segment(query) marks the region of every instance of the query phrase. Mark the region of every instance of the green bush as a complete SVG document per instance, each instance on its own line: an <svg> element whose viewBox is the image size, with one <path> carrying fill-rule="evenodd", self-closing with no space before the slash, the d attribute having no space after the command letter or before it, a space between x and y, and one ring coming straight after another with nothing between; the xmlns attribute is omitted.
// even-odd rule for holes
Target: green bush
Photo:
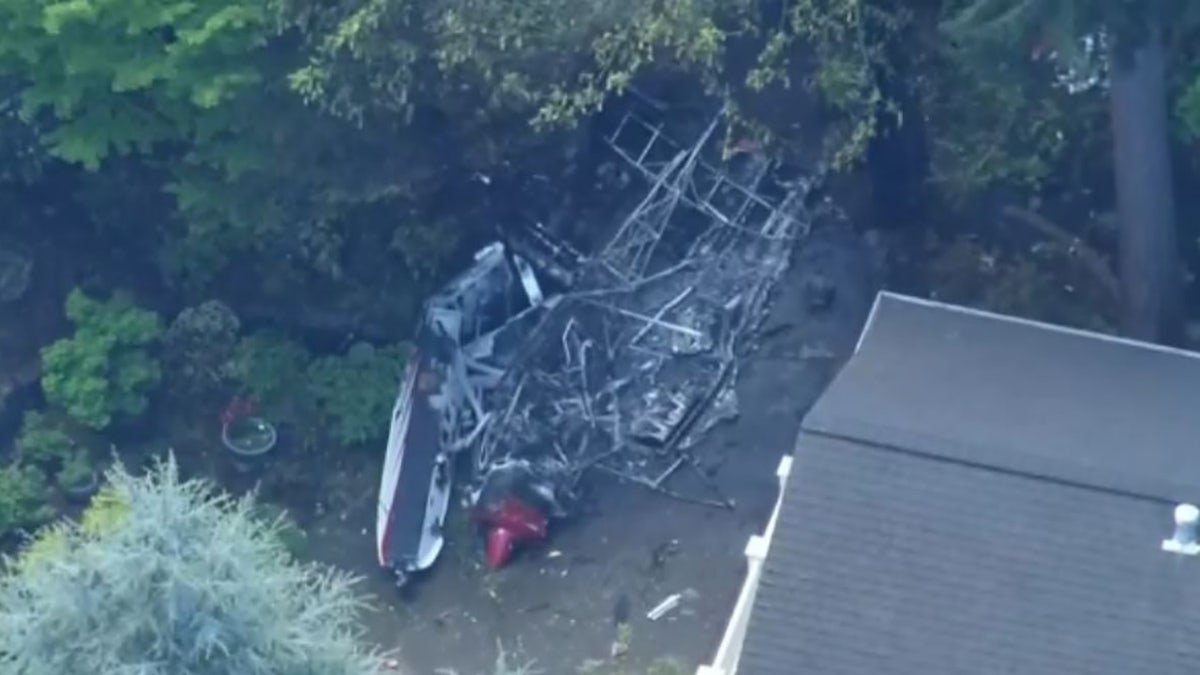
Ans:
<svg viewBox="0 0 1200 675"><path fill-rule="evenodd" d="M91 500L81 517L79 525L81 531L91 535L97 535L112 531L123 523L130 510L130 505L125 495L110 484L105 484Z"/></svg>
<svg viewBox="0 0 1200 675"><path fill-rule="evenodd" d="M1179 123L1182 127L1184 135L1192 142L1200 141L1200 76L1196 76L1185 89L1177 102L1175 112Z"/></svg>
<svg viewBox="0 0 1200 675"><path fill-rule="evenodd" d="M138 307L127 297L119 294L106 301L95 300L76 288L67 296L66 313L75 328L73 336L54 343L42 351L43 370L42 385L49 402L62 408L78 422L95 429L105 429L118 416L137 416L148 406L148 395L161 379L160 365L149 350L162 333L161 323L154 313Z"/></svg>
<svg viewBox="0 0 1200 675"><path fill-rule="evenodd" d="M352 588L355 579L331 569L297 563L283 549L271 526L255 516L253 500L231 498L204 482L181 480L173 459L143 477L133 477L119 467L109 472L104 502L117 507L99 528L65 521L42 533L27 552L0 572L0 671L28 675L135 672L144 675L262 675L286 673L313 675L375 675L382 670L382 659L359 642L356 620L363 604Z"/></svg>
<svg viewBox="0 0 1200 675"><path fill-rule="evenodd" d="M361 342L350 347L345 354L315 357L301 345L278 333L268 331L253 334L242 339L237 349L236 370L242 387L267 409L267 415L291 417L307 428L316 420L339 444L350 446L378 440L386 436L391 410L409 352L407 344L396 344L380 347Z"/></svg>
<svg viewBox="0 0 1200 675"><path fill-rule="evenodd" d="M236 373L236 350L240 328L240 321L232 309L218 301L210 300L182 310L170 324L163 336L163 363L168 391L186 400L195 397L201 397L220 391Z"/></svg>
<svg viewBox="0 0 1200 675"><path fill-rule="evenodd" d="M324 357L312 362L307 373L308 386L335 440L344 445L355 445L382 439L387 434L391 411L409 352L407 345L399 344L377 348L364 342L351 347L345 355Z"/></svg>
<svg viewBox="0 0 1200 675"><path fill-rule="evenodd" d="M51 526L42 529L33 536L15 558L7 560L7 568L0 571L15 574L25 574L34 573L39 566L52 564L67 554L69 543L68 528ZM110 486L106 486L95 495L82 513L78 526L78 531L93 536L112 531L123 523L129 512L129 503Z"/></svg>
<svg viewBox="0 0 1200 675"><path fill-rule="evenodd" d="M29 411L24 416L17 442L17 450L22 461L45 467L57 465L69 455L75 444L71 437L43 413L36 411Z"/></svg>
<svg viewBox="0 0 1200 675"><path fill-rule="evenodd" d="M283 548L294 558L299 558L306 552L307 534L285 508L273 504L263 503L257 503L254 514L273 530Z"/></svg>
<svg viewBox="0 0 1200 675"><path fill-rule="evenodd" d="M70 489L87 487L92 480L96 469L95 465L86 451L78 450L66 457L57 478L59 486Z"/></svg>
<svg viewBox="0 0 1200 675"><path fill-rule="evenodd" d="M276 407L294 402L297 395L305 392L303 375L313 358L303 346L279 333L271 331L264 331L244 337L237 346L235 357L235 371L242 386L258 401L270 407Z"/></svg>
<svg viewBox="0 0 1200 675"><path fill-rule="evenodd" d="M0 537L30 530L49 521L55 514L46 501L47 487L43 473L36 467L14 463L0 469Z"/></svg>

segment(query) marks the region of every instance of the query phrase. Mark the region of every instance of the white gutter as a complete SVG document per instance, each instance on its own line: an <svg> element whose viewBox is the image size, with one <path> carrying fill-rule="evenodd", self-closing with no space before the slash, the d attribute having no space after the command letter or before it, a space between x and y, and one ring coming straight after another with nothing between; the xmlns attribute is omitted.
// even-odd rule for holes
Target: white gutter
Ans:
<svg viewBox="0 0 1200 675"><path fill-rule="evenodd" d="M716 655L711 665L701 665L695 675L734 675L737 670L751 613L755 600L764 565L774 533L793 463L792 455L784 455L776 471L780 486L778 497L771 516L763 534L750 537L745 550L747 561L747 571L745 579Z"/></svg>

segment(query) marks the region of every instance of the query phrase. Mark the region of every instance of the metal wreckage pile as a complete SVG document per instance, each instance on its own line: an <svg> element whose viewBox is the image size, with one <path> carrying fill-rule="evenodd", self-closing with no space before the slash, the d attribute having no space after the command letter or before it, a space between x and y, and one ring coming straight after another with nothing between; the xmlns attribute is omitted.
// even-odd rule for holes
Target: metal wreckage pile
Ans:
<svg viewBox="0 0 1200 675"><path fill-rule="evenodd" d="M397 402L381 490L378 535L380 563L395 572L401 584L411 572L430 567L443 546L442 523L451 499L454 467L470 466L466 482L469 509L488 529L488 562L503 565L516 542L544 536L549 519L570 515L582 475L599 470L679 497L716 504L722 501L672 492L669 485L676 472L698 468L689 450L712 426L737 415L736 381L740 354L750 347L766 314L769 295L787 268L795 243L806 235L812 218L805 205L810 182L773 180L771 163L753 151L740 154L737 164L721 161L720 132L725 115L717 115L691 147L677 145L657 126L630 112L607 140L614 151L650 184L645 196L599 251L587 257L536 226L479 252L475 264L430 300L416 342L417 351Z"/></svg>

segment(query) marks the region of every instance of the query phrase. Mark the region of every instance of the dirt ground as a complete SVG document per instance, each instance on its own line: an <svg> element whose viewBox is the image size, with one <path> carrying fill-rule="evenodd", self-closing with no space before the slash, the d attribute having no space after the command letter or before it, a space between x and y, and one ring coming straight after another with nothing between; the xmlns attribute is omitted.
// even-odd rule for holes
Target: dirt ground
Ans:
<svg viewBox="0 0 1200 675"><path fill-rule="evenodd" d="M454 539L435 568L403 596L375 565L373 541L375 466L364 470L363 498L347 510L329 513L309 527L309 549L315 558L361 574L378 607L365 618L370 639L395 653L402 672L414 674L490 675L499 646L535 661L540 672L558 675L607 667L619 622L626 614L631 628L623 672L635 673L660 657L676 658L687 673L714 654L743 578L746 539L763 528L778 491L774 471L782 454L789 453L800 420L853 345L875 291L866 255L855 237L819 234L802 247L774 303L761 346L743 365L738 384L739 420L712 430L697 450L705 456L725 458L713 478L722 496L737 504L732 511L682 502L637 486L604 480L592 484L590 506L582 516L553 528L549 542L526 550L507 568L494 573L482 569L480 545L463 535ZM832 282L837 291L833 307L823 312L809 311L805 282L818 276ZM653 623L645 612L672 593L685 593L686 599L677 611Z"/></svg>

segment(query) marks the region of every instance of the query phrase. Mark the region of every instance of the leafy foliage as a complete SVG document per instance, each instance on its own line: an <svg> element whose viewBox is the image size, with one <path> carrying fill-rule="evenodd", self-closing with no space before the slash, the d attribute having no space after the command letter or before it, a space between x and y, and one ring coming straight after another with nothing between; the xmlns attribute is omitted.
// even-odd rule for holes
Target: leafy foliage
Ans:
<svg viewBox="0 0 1200 675"><path fill-rule="evenodd" d="M26 84L20 95L24 115L29 119L43 112L51 113L58 124L45 139L54 155L95 169L112 153L147 152L164 143L208 140L223 132L222 126L234 122L225 104L262 81L257 58L246 58L264 46L265 13L259 3L218 0L160 2L149 0L81 0L69 1L7 0L0 4L0 26L4 26L0 47L0 71L19 74Z"/></svg>
<svg viewBox="0 0 1200 675"><path fill-rule="evenodd" d="M1048 2L1027 2L1023 0L955 0L942 6L938 33L929 38L922 91L929 125L933 132L932 165L934 185L952 201L962 201L997 186L1029 195L1102 176L1109 182L1104 166L1109 157L1107 100L1103 86L1081 86L1084 82L1102 82L1106 53L1099 41L1105 27L1105 3L1088 0L1052 0Z"/></svg>
<svg viewBox="0 0 1200 675"><path fill-rule="evenodd" d="M313 362L309 368L307 376L312 393L331 429L334 438L343 445L355 445L382 438L386 435L398 384L403 373L409 350L406 345L392 345L378 349L364 342L351 346L345 355L324 357Z"/></svg>
<svg viewBox="0 0 1200 675"><path fill-rule="evenodd" d="M392 198L399 192L397 173L417 164L372 133L308 108L289 88L285 75L302 63L267 3L239 0L132 0L6 0L0 3L0 126L0 150L14 161L0 172L28 173L38 156L26 149L30 138L57 157L94 171L119 158L132 157L160 170L139 189L170 192L176 213L157 214L166 235L160 262L175 282L194 290L211 281L238 253L258 253L267 261L291 258L330 270L337 248L313 252L294 234L355 218L357 209Z"/></svg>
<svg viewBox="0 0 1200 675"><path fill-rule="evenodd" d="M85 450L76 450L68 455L62 464L62 468L57 477L58 484L68 489L86 488L95 476L96 468L89 455Z"/></svg>
<svg viewBox="0 0 1200 675"><path fill-rule="evenodd" d="M125 509L102 528L90 529L67 521L56 525L28 551L35 558L9 565L0 579L0 645L0 663L5 671L30 675L134 670L147 675L203 675L292 673L314 675L373 675L379 671L381 659L358 644L354 619L362 602L352 593L352 579L338 572L296 563L283 548L272 525L257 517L251 499L236 500L199 481L182 481L172 459L144 477L133 477L119 467L109 473L110 497Z"/></svg>
<svg viewBox="0 0 1200 675"><path fill-rule="evenodd" d="M63 461L71 452L75 445L73 439L60 426L56 424L44 413L32 410L25 413L17 442L17 447L21 461L41 466L53 465Z"/></svg>
<svg viewBox="0 0 1200 675"><path fill-rule="evenodd" d="M437 170L428 161L433 148L406 142L393 121L384 120L368 131L304 105L279 73L259 92L239 103L238 124L227 134L195 146L172 168L168 191L173 195L181 224L172 229L162 260L171 277L188 290L201 289L240 255L250 254L262 276L283 271L315 272L322 278L339 282L346 273L340 258L349 233L395 228L376 209L390 215L418 190L425 190Z"/></svg>
<svg viewBox="0 0 1200 675"><path fill-rule="evenodd" d="M1051 49L1063 66L1078 66L1083 57L1081 37L1096 36L1102 32L1116 39L1118 46L1139 42L1146 34L1147 8L1154 7L1179 28L1198 19L1195 3L1185 0L1163 0L1153 3L1128 2L1109 0L952 0L943 7L943 28L953 37L966 45L986 49L1003 45L1011 47L1041 47Z"/></svg>
<svg viewBox="0 0 1200 675"><path fill-rule="evenodd" d="M47 487L44 476L39 469L31 465L25 465L13 462L0 469L0 538L31 529L46 523L53 517L53 510L46 501L46 493ZM0 648L0 664L3 664L3 650Z"/></svg>
<svg viewBox="0 0 1200 675"><path fill-rule="evenodd" d="M1107 105L1101 90L1072 94L1055 85L1054 72L1050 67L1002 55L994 57L991 66L983 69L950 53L939 60L940 82L926 90L926 111L936 132L931 152L933 180L944 196L958 202L998 185L1036 194L1057 180L1073 178L1072 162L1085 162L1080 171L1096 171L1106 152Z"/></svg>
<svg viewBox="0 0 1200 675"><path fill-rule="evenodd" d="M834 167L845 168L862 159L870 142L879 133L879 114L900 115L893 102L885 98L879 84L880 75L892 75L885 48L913 20L910 11L884 9L880 4L858 0L799 0L786 5L780 28L772 29L760 24L756 28L765 34L765 44L746 80L752 89L761 90L776 82L792 86L789 71L793 70L798 56L807 55L817 63L811 75L812 91L837 113L838 132L830 142L828 153Z"/></svg>
<svg viewBox="0 0 1200 675"><path fill-rule="evenodd" d="M1178 103L1176 111L1184 131L1188 138L1193 141L1200 141L1200 76L1197 76L1185 90Z"/></svg>
<svg viewBox="0 0 1200 675"><path fill-rule="evenodd" d="M1021 245L997 236L985 237L959 234L949 241L930 241L928 247L928 285L935 290L938 298L948 302L974 306L991 311L1103 332L1113 332L1115 325L1114 309L1088 276L1067 247L1051 244Z"/></svg>
<svg viewBox="0 0 1200 675"><path fill-rule="evenodd" d="M48 527L38 531L19 552L18 556L6 560L6 565L0 573L24 574L33 573L39 568L62 560L68 553L70 528ZM77 526L79 531L95 536L110 532L125 522L129 512L129 503L110 485L104 485L92 498L84 510ZM4 652L0 651L0 664L4 663Z"/></svg>
<svg viewBox="0 0 1200 675"><path fill-rule="evenodd" d="M294 401L297 394L305 390L304 373L313 358L304 347L280 333L269 331L264 331L244 337L237 347L235 359L237 376L242 385L259 402L269 407L285 406Z"/></svg>
<svg viewBox="0 0 1200 675"><path fill-rule="evenodd" d="M605 0L583 4L562 0L538 0L517 5L501 1L450 0L433 4L414 0L374 0L354 6L336 7L300 0L283 0L277 4L285 21L304 26L312 61L291 75L293 86L310 100L320 101L337 113L359 120L378 108L399 112L407 120L419 119L427 106L467 114L475 107L475 118L501 111L535 114L541 122L576 121L580 115L595 109L609 92L623 90L644 67L672 62L716 68L724 36L713 20L723 5L709 0L669 0L650 4L633 0Z"/></svg>
<svg viewBox="0 0 1200 675"><path fill-rule="evenodd" d="M256 516L261 519L273 529L280 543L288 553L297 559L305 552L307 544L307 534L287 510L276 505L265 503L256 503Z"/></svg>
<svg viewBox="0 0 1200 675"><path fill-rule="evenodd" d="M65 312L75 327L73 336L57 341L42 351L43 367L42 384L49 402L62 407L76 421L95 429L105 429L117 415L135 416L144 411L148 404L147 394L160 382L161 374L159 365L149 350L162 333L160 321L154 313L138 307L126 296L118 294L107 300L94 299L77 288L68 295Z"/></svg>
<svg viewBox="0 0 1200 675"><path fill-rule="evenodd" d="M1079 127L1095 127L1093 120L1107 112L1098 110L1094 96L1063 97L1064 80L1092 73L1103 79L1112 46L1122 55L1121 45L1139 42L1145 31L1146 4L1114 2L1110 0L955 0L945 4L941 28L948 41L949 62L938 63L937 74L943 64L968 76L939 83L945 94L973 100L977 97L963 94L963 87L975 82L977 90L1001 81L1006 93L1003 100L988 96L993 105L977 104L958 126L971 125L981 133L995 125L995 114L987 114L998 101L1002 109L1024 108L1024 114L1009 114L1009 118L1032 121L1028 128L1046 130L1048 120L1062 133L1062 119L1088 119L1065 134L1069 139ZM1174 67L1186 70L1177 89L1176 113L1185 135L1194 134L1200 127L1200 89L1189 71L1196 66L1195 30L1200 24L1200 6L1186 0L1167 0L1154 4L1170 22L1169 37L1174 50ZM1052 155L1068 154L1064 147L1048 148L1045 139L1034 133L1009 139L1006 155L1024 154L1026 167L1041 175L1048 172L1038 157L1050 149ZM1046 62L1040 73L1028 66L1037 59ZM1044 83L1059 80L1058 92L1047 89ZM1002 157L993 164L1005 165ZM1006 122L1001 128L1017 126Z"/></svg>
<svg viewBox="0 0 1200 675"><path fill-rule="evenodd" d="M0 182L31 183L40 177L43 168L48 158L42 144L37 125L31 120L26 119L21 116L18 81L13 76L5 77L0 70Z"/></svg>
<svg viewBox="0 0 1200 675"><path fill-rule="evenodd" d="M168 387L182 394L202 394L218 389L233 377L236 371L234 358L241 324L238 318L228 306L218 301L211 300L183 309L171 323L163 337L163 354L164 370L169 374Z"/></svg>
<svg viewBox="0 0 1200 675"><path fill-rule="evenodd" d="M837 113L844 129L829 151L839 166L858 161L875 132L878 110L887 106L876 81L887 65L883 47L909 22L909 12L885 10L866 0L799 0L775 9L749 0L669 0L651 3L626 0L602 0L582 4L568 0L539 0L515 6L502 0L450 0L434 3L411 0L378 0L347 6L326 5L305 0L278 0L282 20L302 27L310 55L309 63L291 74L292 86L306 98L341 116L361 121L386 111L418 125L427 119L454 119L464 138L468 166L500 161L533 139L528 130L520 130L521 120L531 120L540 131L573 125L646 76L684 73L712 93L735 98L744 81L755 91L801 79ZM757 64L748 75L738 63L757 50ZM505 147L492 140L501 131L507 136Z"/></svg>
<svg viewBox="0 0 1200 675"><path fill-rule="evenodd" d="M400 344L377 347L364 343L353 344L345 353L316 358L301 345L278 333L266 331L246 336L239 345L236 359L240 382L271 414L293 420L308 428L320 423L339 444L350 446L380 439L386 434L396 390L409 353L408 345Z"/></svg>
<svg viewBox="0 0 1200 675"><path fill-rule="evenodd" d="M129 516L130 510L130 504L124 492L110 483L105 485L92 499L82 516L79 527L82 532L98 536L112 531L125 521Z"/></svg>

